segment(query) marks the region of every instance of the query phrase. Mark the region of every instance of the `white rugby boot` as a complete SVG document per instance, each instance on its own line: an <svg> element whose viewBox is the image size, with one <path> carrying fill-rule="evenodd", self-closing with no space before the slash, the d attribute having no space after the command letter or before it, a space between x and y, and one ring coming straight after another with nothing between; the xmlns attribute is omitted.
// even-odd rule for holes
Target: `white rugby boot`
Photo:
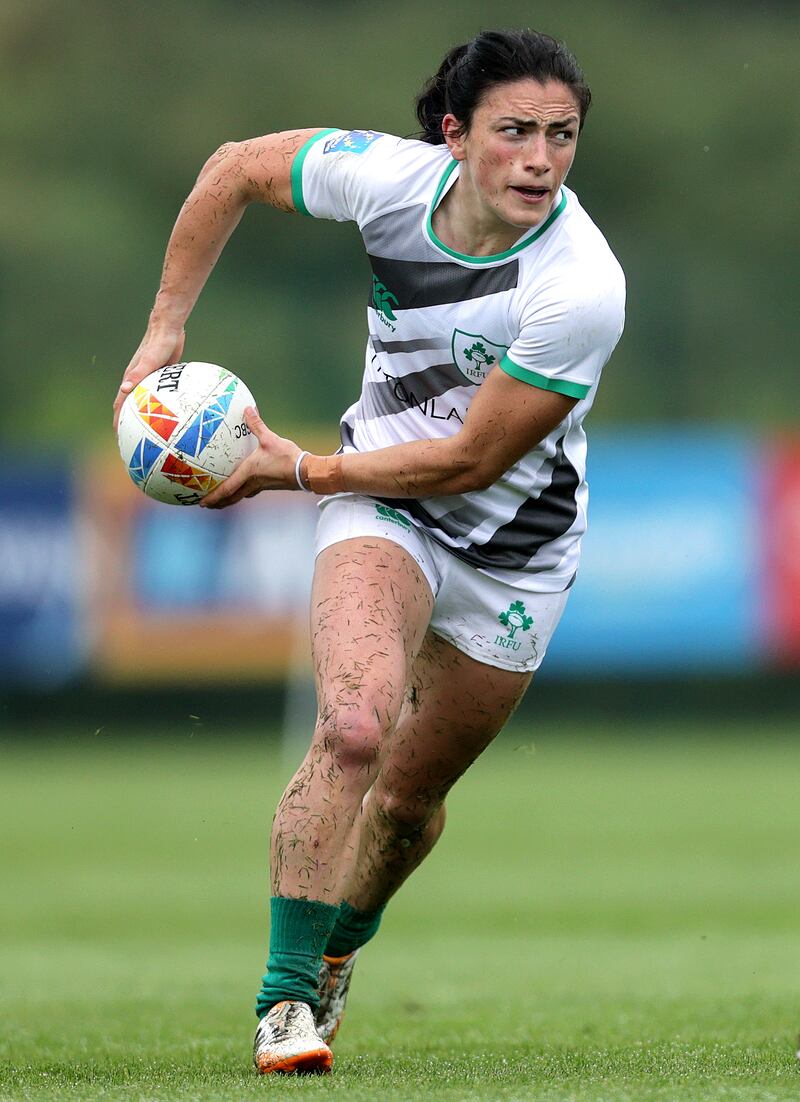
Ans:
<svg viewBox="0 0 800 1102"><path fill-rule="evenodd" d="M356 950L342 957L323 956L319 974L318 991L320 1002L315 1017L316 1028L323 1041L327 1044L332 1044L342 1020L354 965L360 949Z"/></svg>
<svg viewBox="0 0 800 1102"><path fill-rule="evenodd" d="M254 1063L259 1074L282 1073L326 1073L330 1071L333 1063L333 1054L328 1046L321 1038L315 1027L313 1014L307 1003L296 1001L283 1001L278 1003L260 1020L255 1036L253 1056Z"/></svg>

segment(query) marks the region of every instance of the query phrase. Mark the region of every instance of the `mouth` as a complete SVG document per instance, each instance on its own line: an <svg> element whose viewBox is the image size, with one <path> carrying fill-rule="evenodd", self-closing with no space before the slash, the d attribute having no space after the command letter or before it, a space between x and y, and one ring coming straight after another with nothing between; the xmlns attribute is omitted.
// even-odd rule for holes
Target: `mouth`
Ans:
<svg viewBox="0 0 800 1102"><path fill-rule="evenodd" d="M550 194L550 189L543 187L515 186L512 185L510 189L521 198L524 202L535 204L542 203Z"/></svg>

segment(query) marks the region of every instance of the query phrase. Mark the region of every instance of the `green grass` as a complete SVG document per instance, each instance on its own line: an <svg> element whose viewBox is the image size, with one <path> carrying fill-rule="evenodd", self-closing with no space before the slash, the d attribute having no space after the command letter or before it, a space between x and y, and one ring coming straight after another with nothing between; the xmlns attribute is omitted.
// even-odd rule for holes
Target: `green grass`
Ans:
<svg viewBox="0 0 800 1102"><path fill-rule="evenodd" d="M686 1100L796 1100L800 1095L794 1038L800 1019L799 732L751 731L628 731L623 739L600 730L585 738L510 732L459 785L451 797L449 826L435 855L392 903L379 938L360 961L332 1078L256 1080L249 1066L254 994L265 956L267 827L286 772L273 743L217 741L68 735L57 743L7 743L0 749L2 857L0 891L0 1099L221 1099L338 1094L353 1100Z"/></svg>

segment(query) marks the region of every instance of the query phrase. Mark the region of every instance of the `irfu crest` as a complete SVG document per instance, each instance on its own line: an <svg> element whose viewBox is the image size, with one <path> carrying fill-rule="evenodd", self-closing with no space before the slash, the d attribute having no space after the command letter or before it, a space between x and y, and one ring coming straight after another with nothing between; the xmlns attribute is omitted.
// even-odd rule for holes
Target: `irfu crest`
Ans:
<svg viewBox="0 0 800 1102"><path fill-rule="evenodd" d="M502 360L507 351L507 346L501 345L480 334L472 334L457 329L453 331L452 346L453 361L469 382L477 385L481 383L491 369Z"/></svg>
<svg viewBox="0 0 800 1102"><path fill-rule="evenodd" d="M484 344L477 340L471 347L464 350L464 355L466 359L478 366L488 367L494 364L497 359L494 355L488 352Z"/></svg>
<svg viewBox="0 0 800 1102"><path fill-rule="evenodd" d="M515 634L518 629L522 629L523 632L530 630L533 623L533 618L525 614L525 605L520 601L514 601L510 606L508 610L500 613L498 618L502 625L508 628L508 638L513 639Z"/></svg>

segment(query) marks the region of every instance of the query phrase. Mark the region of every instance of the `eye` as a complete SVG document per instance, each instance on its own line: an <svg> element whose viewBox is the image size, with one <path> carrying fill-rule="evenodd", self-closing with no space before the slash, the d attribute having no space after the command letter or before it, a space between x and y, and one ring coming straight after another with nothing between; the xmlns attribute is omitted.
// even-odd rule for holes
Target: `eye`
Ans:
<svg viewBox="0 0 800 1102"><path fill-rule="evenodd" d="M570 130L563 130L556 133L555 136L558 141L564 143L568 142L572 140L574 136L574 131Z"/></svg>
<svg viewBox="0 0 800 1102"><path fill-rule="evenodd" d="M515 126L508 126L503 128L502 133L510 134L514 136L518 136L524 133L523 128Z"/></svg>

